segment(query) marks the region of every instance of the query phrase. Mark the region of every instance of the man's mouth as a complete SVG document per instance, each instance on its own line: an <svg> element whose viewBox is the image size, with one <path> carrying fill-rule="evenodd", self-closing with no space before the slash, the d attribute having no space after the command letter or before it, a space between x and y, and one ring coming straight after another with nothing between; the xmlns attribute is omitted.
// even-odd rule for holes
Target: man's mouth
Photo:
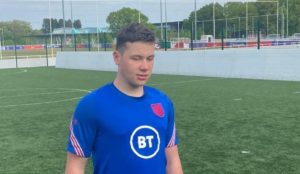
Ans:
<svg viewBox="0 0 300 174"><path fill-rule="evenodd" d="M137 74L138 81L139 80L146 80L148 77L148 75L146 74Z"/></svg>

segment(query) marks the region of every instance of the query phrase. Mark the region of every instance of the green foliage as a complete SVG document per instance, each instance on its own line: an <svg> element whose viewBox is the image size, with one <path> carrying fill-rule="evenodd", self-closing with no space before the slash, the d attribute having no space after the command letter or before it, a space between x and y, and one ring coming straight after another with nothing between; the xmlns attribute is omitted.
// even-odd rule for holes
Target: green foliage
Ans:
<svg viewBox="0 0 300 174"><path fill-rule="evenodd" d="M248 32L254 30L253 33L257 31L256 25L258 20L260 21L262 34L271 33L277 33L277 1L271 2L261 2L257 2L226 2L223 6L217 3L215 5L216 32L216 36L220 37L221 33L222 25L226 26L226 22L225 20L227 17L227 30L230 30L232 37L237 36L237 32L240 32L244 36L246 32L246 3L248 7ZM289 4L288 8L289 12L289 34L300 32L300 21L299 23L300 13L297 12L300 10L300 0L279 0L278 6L279 18L279 32L282 30L286 30L287 20L286 22L287 5L287 1ZM202 29L198 33L213 34L213 4L211 3L200 8L197 12L197 20L198 22L197 27ZM183 22L186 27L183 29L187 31L194 25L194 12L191 12L189 18ZM282 12L284 13L285 19L282 19ZM281 28L282 23L285 28ZM268 16L268 22L267 19L267 14Z"/></svg>
<svg viewBox="0 0 300 174"><path fill-rule="evenodd" d="M15 41L16 44L26 44L24 36L27 35L29 35L37 31L33 31L31 26L29 22L22 21L18 20L12 20L14 21L4 22L0 22L0 27L1 29L2 27L5 40L5 45L13 45Z"/></svg>
<svg viewBox="0 0 300 174"><path fill-rule="evenodd" d="M289 0L289 11L288 9L289 15L289 31L290 35L294 33L300 33L300 12L299 14L300 6L300 1L298 0ZM284 3L287 1L281 0L282 3Z"/></svg>
<svg viewBox="0 0 300 174"><path fill-rule="evenodd" d="M75 20L73 24L75 26L73 27L77 29L82 28L82 25L80 20L78 19L76 20Z"/></svg>
<svg viewBox="0 0 300 174"><path fill-rule="evenodd" d="M212 3L202 7L202 8L196 11L197 15L197 27L199 28L198 33L201 31L201 33L209 34L213 35L213 5ZM192 12L191 12L189 17L187 21L184 21L185 27L186 25L189 31L190 31L193 25L194 28L195 22L195 15L194 11ZM219 3L216 3L215 6L215 19L224 19L223 8ZM222 22L216 22L216 35L220 35L221 31Z"/></svg>
<svg viewBox="0 0 300 174"><path fill-rule="evenodd" d="M106 20L109 25L109 28L111 32L113 37L115 37L119 30L126 25L133 22L139 22L139 12L138 10L125 7L117 11L111 12L108 16ZM153 30L156 28L152 25L153 24L148 23L148 17L146 16L142 13L140 13L140 22Z"/></svg>
<svg viewBox="0 0 300 174"><path fill-rule="evenodd" d="M59 20L51 18L51 27L52 31L57 28L62 28L63 26L63 19L57 19ZM50 19L48 18L44 18L43 20L42 29L41 29L44 34L49 33L50 33ZM79 19L73 21L73 27L77 29L82 27L81 22ZM71 28L72 28L72 23L71 19L67 19L69 20L65 20L65 26Z"/></svg>

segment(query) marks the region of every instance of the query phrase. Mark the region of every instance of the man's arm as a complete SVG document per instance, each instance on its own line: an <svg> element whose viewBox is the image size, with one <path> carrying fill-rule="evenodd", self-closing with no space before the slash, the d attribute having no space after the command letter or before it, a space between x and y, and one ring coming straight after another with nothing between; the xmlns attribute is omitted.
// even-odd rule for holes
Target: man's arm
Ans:
<svg viewBox="0 0 300 174"><path fill-rule="evenodd" d="M65 174L84 174L85 168L87 162L87 158L79 157L73 154L68 152L67 155L67 159L65 171Z"/></svg>
<svg viewBox="0 0 300 174"><path fill-rule="evenodd" d="M167 169L167 174L183 174L183 172L179 155L177 146L173 146L173 147L166 148L165 151L167 160L167 164L166 171Z"/></svg>

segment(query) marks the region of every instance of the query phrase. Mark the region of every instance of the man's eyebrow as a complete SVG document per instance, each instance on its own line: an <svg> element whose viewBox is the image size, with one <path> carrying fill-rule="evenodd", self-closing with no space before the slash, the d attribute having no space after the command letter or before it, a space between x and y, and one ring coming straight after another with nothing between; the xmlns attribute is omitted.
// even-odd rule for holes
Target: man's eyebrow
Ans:
<svg viewBox="0 0 300 174"><path fill-rule="evenodd" d="M129 57L138 57L142 58L143 56L136 54L133 55Z"/></svg>

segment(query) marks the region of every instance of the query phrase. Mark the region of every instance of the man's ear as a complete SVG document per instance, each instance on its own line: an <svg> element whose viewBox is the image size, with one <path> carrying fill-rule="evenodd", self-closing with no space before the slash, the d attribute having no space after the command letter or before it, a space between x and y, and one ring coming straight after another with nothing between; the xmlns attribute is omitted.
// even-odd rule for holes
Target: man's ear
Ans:
<svg viewBox="0 0 300 174"><path fill-rule="evenodd" d="M120 55L119 51L115 50L114 49L113 55L114 61L116 65L119 65L120 61Z"/></svg>

